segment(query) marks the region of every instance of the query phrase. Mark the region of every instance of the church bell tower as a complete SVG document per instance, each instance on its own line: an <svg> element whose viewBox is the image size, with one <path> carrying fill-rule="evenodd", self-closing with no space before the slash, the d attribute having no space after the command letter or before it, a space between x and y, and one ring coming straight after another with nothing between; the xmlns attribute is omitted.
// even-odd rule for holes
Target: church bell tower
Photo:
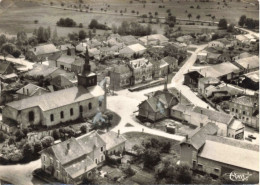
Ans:
<svg viewBox="0 0 260 185"><path fill-rule="evenodd" d="M78 85L81 86L85 87L86 88L91 87L97 85L97 75L95 73L91 72L91 67L89 61L89 57L90 59L88 49L86 46L85 59L84 64L82 68L82 70L80 74L78 74Z"/></svg>

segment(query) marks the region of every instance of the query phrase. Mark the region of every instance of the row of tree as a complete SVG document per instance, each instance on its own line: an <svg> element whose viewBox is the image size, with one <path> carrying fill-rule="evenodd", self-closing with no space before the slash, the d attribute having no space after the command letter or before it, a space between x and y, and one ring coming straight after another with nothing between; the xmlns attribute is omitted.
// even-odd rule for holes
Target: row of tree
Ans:
<svg viewBox="0 0 260 185"><path fill-rule="evenodd" d="M251 19L253 18L248 18L244 15L242 15L239 20L238 25L239 23L239 26L243 27L245 26L250 29L254 29L259 27L259 20Z"/></svg>
<svg viewBox="0 0 260 185"><path fill-rule="evenodd" d="M156 33L156 31L152 30L151 26L149 24L146 26L144 26L140 24L135 22L131 22L123 21L119 27L118 27L115 25L112 26L112 29L113 33L117 33L121 35L125 35L142 36L149 35L153 33Z"/></svg>
<svg viewBox="0 0 260 185"><path fill-rule="evenodd" d="M77 24L74 20L70 18L67 18L63 19L65 18L60 18L60 19L56 24L57 26L66 27L76 27L77 25Z"/></svg>

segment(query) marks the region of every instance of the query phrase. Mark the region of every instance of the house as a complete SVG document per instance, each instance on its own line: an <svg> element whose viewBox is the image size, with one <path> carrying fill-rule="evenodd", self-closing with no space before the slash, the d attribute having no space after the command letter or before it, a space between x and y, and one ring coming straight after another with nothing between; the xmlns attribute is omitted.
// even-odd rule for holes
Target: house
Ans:
<svg viewBox="0 0 260 185"><path fill-rule="evenodd" d="M163 91L156 91L153 95L146 100L139 104L139 112L138 116L141 118L143 118L149 120L153 122L166 118L169 118L171 114L171 108L176 105L178 104L178 100L172 93L167 90L167 85L165 82L165 87Z"/></svg>
<svg viewBox="0 0 260 185"><path fill-rule="evenodd" d="M61 182L68 184L80 184L86 178L91 178L97 166L105 161L106 157L117 152L122 154L125 149L125 144L126 140L123 136L118 134L111 131L100 135L96 130L76 138L71 138L65 141L58 144L52 146L41 151L41 167L43 171L56 179Z"/></svg>
<svg viewBox="0 0 260 185"><path fill-rule="evenodd" d="M132 72L130 68L127 64L123 64L115 67L110 71L110 85L111 89L116 90L133 85L134 81L133 80L133 76Z"/></svg>
<svg viewBox="0 0 260 185"><path fill-rule="evenodd" d="M76 52L80 53L84 52L82 53L86 52L86 48L88 48L89 47L87 43L86 42L82 42L78 44L75 48Z"/></svg>
<svg viewBox="0 0 260 185"><path fill-rule="evenodd" d="M226 52L222 54L218 57L219 62L220 61L223 62L227 62L232 61L232 59L231 55L227 52Z"/></svg>
<svg viewBox="0 0 260 185"><path fill-rule="evenodd" d="M211 85L215 86L219 84L220 82L220 80L216 78L210 77L203 77L205 78L200 78L198 81L198 91L201 95L205 95L206 92L205 91L206 88Z"/></svg>
<svg viewBox="0 0 260 185"><path fill-rule="evenodd" d="M246 125L256 129L259 129L259 118L257 118L257 116L259 113L259 108L258 97L252 96L240 96L242 97L238 97L232 98L232 99L229 103L230 114L234 116L240 120Z"/></svg>
<svg viewBox="0 0 260 185"><path fill-rule="evenodd" d="M208 43L208 47L211 48L211 47L218 50L219 49L224 49L225 47L225 46L222 42L215 40L216 41L212 41Z"/></svg>
<svg viewBox="0 0 260 185"><path fill-rule="evenodd" d="M125 44L127 46L135 44L139 44L139 42L134 36L130 35L126 36L122 36L121 38L121 42Z"/></svg>
<svg viewBox="0 0 260 185"><path fill-rule="evenodd" d="M240 65L242 69L248 73L249 72L254 71L259 69L259 57L257 56L253 56L249 57L236 60L235 62Z"/></svg>
<svg viewBox="0 0 260 185"><path fill-rule="evenodd" d="M168 75L169 69L169 64L163 60L160 60L159 63L159 76L163 77L167 75Z"/></svg>
<svg viewBox="0 0 260 185"><path fill-rule="evenodd" d="M75 75L71 75L61 74L51 79L50 84L53 86L55 90L59 90L75 86L77 85L77 79Z"/></svg>
<svg viewBox="0 0 260 185"><path fill-rule="evenodd" d="M11 62L4 60L0 60L0 75L6 75L14 73L16 73L16 69L14 67Z"/></svg>
<svg viewBox="0 0 260 185"><path fill-rule="evenodd" d="M212 64L216 64L220 62L220 58L221 54L215 53L210 53L210 51L207 55L206 60L207 63Z"/></svg>
<svg viewBox="0 0 260 185"><path fill-rule="evenodd" d="M144 82L151 81L152 79L153 67L152 63L147 60L149 59L141 58L140 59L132 60L129 62L129 66L132 71L133 79L133 85L139 84Z"/></svg>
<svg viewBox="0 0 260 185"><path fill-rule="evenodd" d="M75 56L64 54L63 54L57 59L56 64L55 68L56 67L57 67L66 71L77 73L80 71L74 69L72 66L74 63L83 63L84 61L83 59L74 55Z"/></svg>
<svg viewBox="0 0 260 185"><path fill-rule="evenodd" d="M181 36L176 39L178 42L187 44L191 44L191 42L195 39L190 35L183 35L185 36Z"/></svg>
<svg viewBox="0 0 260 185"><path fill-rule="evenodd" d="M200 52L197 54L197 61L198 59L200 63L202 63L206 61L208 53L204 50Z"/></svg>
<svg viewBox="0 0 260 185"><path fill-rule="evenodd" d="M86 57L83 71L77 75L78 81L78 86L64 89L62 90L44 94L38 96L34 96L24 99L6 104L3 110L3 121L8 120L12 120L21 126L21 128L32 126L40 126L50 127L56 125L60 123L84 118L88 118L93 116L100 112L104 112L106 109L106 93L101 87L97 85L97 75L91 72L91 68L89 62L89 57Z"/></svg>
<svg viewBox="0 0 260 185"><path fill-rule="evenodd" d="M76 47L71 44L62 44L64 45L57 46L57 50L58 48L62 53L63 54L67 54L69 50L71 56L75 55Z"/></svg>
<svg viewBox="0 0 260 185"><path fill-rule="evenodd" d="M168 43L169 39L163 35L161 34L152 34L154 35L149 35L138 38L138 39L141 43L142 44L146 46L149 45L164 45Z"/></svg>
<svg viewBox="0 0 260 185"><path fill-rule="evenodd" d="M208 77L218 78L219 80L228 81L239 77L240 73L240 68L235 65L229 62L223 62L223 63L203 68L193 71L189 71L185 74L184 75L184 84L188 86L193 88L197 88L198 86L198 84L199 78Z"/></svg>
<svg viewBox="0 0 260 185"><path fill-rule="evenodd" d="M141 55L145 52L146 48L140 44L132 44L134 45L130 45L120 50L119 51L119 55L126 57L131 57L135 54L137 55Z"/></svg>
<svg viewBox="0 0 260 185"><path fill-rule="evenodd" d="M241 53L233 57L232 60L236 61L237 60L250 57L253 56L253 55L247 52L242 52L244 53Z"/></svg>
<svg viewBox="0 0 260 185"><path fill-rule="evenodd" d="M192 169L207 173L211 175L216 177L220 177L226 174L230 174L231 172L244 173L248 173L257 177L258 180L259 170L259 146L255 145L239 140L217 136L215 134L216 129L212 126L205 126L189 136L185 142L181 143L181 163L188 163Z"/></svg>
<svg viewBox="0 0 260 185"><path fill-rule="evenodd" d="M36 96L47 93L49 92L45 89L39 86L35 85L31 83L30 83L26 85L17 91L16 92L17 96L18 94L18 99L23 99L29 97Z"/></svg>
<svg viewBox="0 0 260 185"><path fill-rule="evenodd" d="M168 57L165 57L162 59L161 60L167 63L168 63L169 67L169 73L170 73L178 69L178 60L175 58L170 56L166 56Z"/></svg>
<svg viewBox="0 0 260 185"><path fill-rule="evenodd" d="M1 75L0 73L0 79L3 81L1 82L9 83L14 82L18 80L18 75L15 73L10 73L12 74Z"/></svg>
<svg viewBox="0 0 260 185"><path fill-rule="evenodd" d="M40 45L36 46L33 48L28 50L28 52L26 54L26 59L27 59L34 62L39 62L48 60L48 56L49 57L54 54L60 52L60 50L56 48L57 47L52 44L43 44L45 45Z"/></svg>
<svg viewBox="0 0 260 185"><path fill-rule="evenodd" d="M255 90L259 90L259 70L256 71L255 71L248 73L244 74L241 78L240 86L247 89Z"/></svg>
<svg viewBox="0 0 260 185"><path fill-rule="evenodd" d="M172 46L179 52L185 52L187 49L187 44L178 42L171 42L168 44L172 44L170 45Z"/></svg>
<svg viewBox="0 0 260 185"><path fill-rule="evenodd" d="M174 106L171 111L171 117L188 123L197 127L202 127L209 123L209 122L213 123L218 127L218 131L216 134L220 136L229 137L237 139L243 139L244 133L244 126L241 122L241 121L234 119L232 115L231 115L213 110L206 109L198 106L184 105L177 105L179 106Z"/></svg>

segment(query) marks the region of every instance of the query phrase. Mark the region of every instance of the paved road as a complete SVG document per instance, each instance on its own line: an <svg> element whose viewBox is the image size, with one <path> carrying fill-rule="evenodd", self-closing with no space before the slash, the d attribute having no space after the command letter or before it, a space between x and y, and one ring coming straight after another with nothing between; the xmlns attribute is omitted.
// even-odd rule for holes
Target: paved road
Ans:
<svg viewBox="0 0 260 185"><path fill-rule="evenodd" d="M32 172L36 169L41 167L41 163L40 160L36 160L38 161L34 161L27 164L19 165L0 165L0 179L11 183L17 185L32 185L34 180L32 174Z"/></svg>

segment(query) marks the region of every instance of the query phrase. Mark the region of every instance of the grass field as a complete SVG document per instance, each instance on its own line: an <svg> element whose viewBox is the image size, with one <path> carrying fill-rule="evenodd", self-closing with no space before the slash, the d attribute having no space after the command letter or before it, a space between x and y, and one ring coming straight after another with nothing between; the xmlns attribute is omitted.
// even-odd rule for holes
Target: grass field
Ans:
<svg viewBox="0 0 260 185"><path fill-rule="evenodd" d="M186 11L192 14L191 20L196 20L197 15L201 16L200 20L207 21L212 21L212 19L205 15L210 14L216 16L215 22L222 18L226 18L230 22L236 23L241 15L244 14L248 17L251 17L257 19L259 15L257 6L247 3L242 2L240 3L234 0L233 2L228 2L228 7L223 7L223 2L221 1L219 6L216 1L207 3L187 2L183 0L177 1L177 0L170 2L166 0L162 4L161 0L155 0L156 4L147 1L145 9L142 4L134 0L131 5L128 0L111 0L107 1L103 0L95 0L84 4L90 6L95 12L101 12L101 8L106 9L108 13L115 13L115 9L118 11L117 15L110 15L95 13L78 12L70 10L57 9L49 7L37 5L36 3L22 2L15 3L15 5L0 14L0 32L11 35L15 35L20 30L24 30L28 33L30 33L36 28L40 26L50 26L52 30L57 29L59 36L65 36L73 31L78 32L81 28L64 28L56 27L56 22L63 17L69 17L73 19L78 23L83 23L84 28L83 29L87 31L87 26L92 19L96 19L101 23L105 23L109 26L114 25L112 24L119 25L123 20L132 21L137 21L137 17L123 16L120 15L120 10L128 10L123 14L137 15L131 13L132 10L139 11L139 15L146 14L150 12L154 15L154 12L158 12L158 16L161 17L166 16L166 10L171 9L172 14L179 18L188 19ZM190 31L199 32L205 28L216 30L216 27L196 25L180 25L183 32L192 32ZM154 24L151 26L159 33L163 33L164 25ZM166 8L159 8L158 5L164 5ZM34 24L34 20L38 20L39 24ZM66 2L64 7L71 5ZM200 5L200 9L196 9L197 5ZM57 2L53 5L60 6ZM102 34L102 31L98 31L98 34ZM192 9L189 7L191 6L195 7ZM45 1L47 5L49 1ZM106 7L109 3L110 7ZM180 26L177 24L176 28Z"/></svg>

